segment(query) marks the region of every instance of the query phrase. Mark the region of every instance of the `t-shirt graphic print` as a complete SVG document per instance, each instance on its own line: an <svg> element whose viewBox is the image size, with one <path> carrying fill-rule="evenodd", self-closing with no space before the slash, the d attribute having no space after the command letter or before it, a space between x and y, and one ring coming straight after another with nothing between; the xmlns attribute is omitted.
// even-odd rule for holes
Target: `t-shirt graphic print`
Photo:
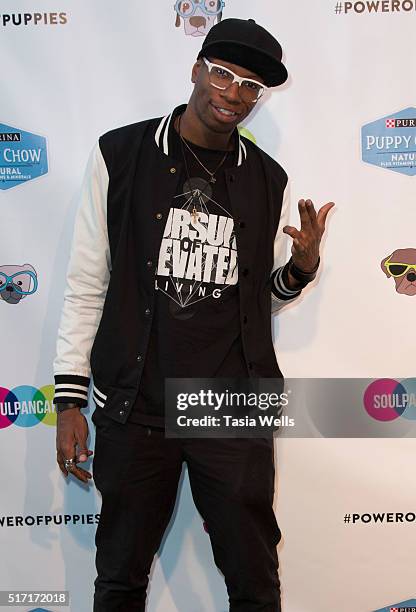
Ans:
<svg viewBox="0 0 416 612"><path fill-rule="evenodd" d="M212 183L196 176L185 181L182 192L175 196L167 218L160 247L156 277L156 288L172 301L171 312L177 316L187 318L186 309L204 300L212 299L219 300L225 291L238 282L237 249L234 231L234 221L230 211L212 197ZM191 307L189 314L195 310Z"/></svg>

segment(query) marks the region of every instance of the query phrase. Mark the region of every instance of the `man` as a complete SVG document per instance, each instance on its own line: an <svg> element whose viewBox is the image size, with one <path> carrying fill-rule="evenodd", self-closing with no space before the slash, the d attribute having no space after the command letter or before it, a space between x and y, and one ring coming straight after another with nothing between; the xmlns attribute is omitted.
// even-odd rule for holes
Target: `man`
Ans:
<svg viewBox="0 0 416 612"><path fill-rule="evenodd" d="M315 276L319 263L319 245L331 203L325 204L317 214L311 201L299 201L301 230L284 225L288 209L284 194L288 178L282 168L258 147L239 136L236 126L250 114L266 87L282 84L287 78L279 42L252 20L227 19L211 28L192 71L193 92L187 105L175 109L170 115L114 130L102 136L90 159L76 223L55 364L56 402L58 414L57 458L61 471L87 483L92 474L79 466L93 453L87 449L88 426L80 408L86 407L91 370L94 380L96 442L93 466L95 482L103 497L97 540L94 612L144 611L149 569L173 510L183 461L187 464L194 501L207 526L216 564L224 574L231 610L248 612L281 610L276 546L281 538L273 510L274 478L273 439L177 439L164 437L164 379L171 377L206 378L281 377L272 345L270 317L271 295L278 307L297 296ZM292 259L284 265L284 232L293 239Z"/></svg>

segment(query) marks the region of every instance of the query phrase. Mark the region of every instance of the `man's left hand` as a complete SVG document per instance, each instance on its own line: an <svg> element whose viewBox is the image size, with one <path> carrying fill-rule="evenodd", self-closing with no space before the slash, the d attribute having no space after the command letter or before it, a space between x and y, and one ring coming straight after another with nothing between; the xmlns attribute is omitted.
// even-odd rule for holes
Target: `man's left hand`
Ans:
<svg viewBox="0 0 416 612"><path fill-rule="evenodd" d="M300 231L292 226L285 226L282 231L292 237L293 243L291 251L293 263L301 270L306 273L312 272L317 266L319 255L319 249L322 236L325 230L326 219L329 212L335 204L330 202L321 207L317 214L312 201L310 199L306 200L301 199L298 204L301 223Z"/></svg>

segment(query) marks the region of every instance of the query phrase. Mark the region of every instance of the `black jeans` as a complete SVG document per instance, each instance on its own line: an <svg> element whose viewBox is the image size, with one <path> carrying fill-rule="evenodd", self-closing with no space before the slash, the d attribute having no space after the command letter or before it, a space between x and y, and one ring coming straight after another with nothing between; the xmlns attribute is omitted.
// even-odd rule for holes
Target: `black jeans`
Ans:
<svg viewBox="0 0 416 612"><path fill-rule="evenodd" d="M273 439L166 439L163 432L132 423L120 424L110 419L97 409L92 417L97 429L93 469L95 483L102 496L102 509L96 535L96 557L97 577L95 581L94 612L144 612L149 571L174 508L183 460L187 464L193 500L207 527L216 564L224 575L231 612L280 612L280 589L276 547L281 537L272 506L274 491Z"/></svg>

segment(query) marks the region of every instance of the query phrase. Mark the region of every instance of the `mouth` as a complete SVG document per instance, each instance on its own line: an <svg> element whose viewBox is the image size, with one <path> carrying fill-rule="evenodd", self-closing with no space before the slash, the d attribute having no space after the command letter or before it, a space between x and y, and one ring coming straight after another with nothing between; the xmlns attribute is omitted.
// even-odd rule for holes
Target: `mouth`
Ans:
<svg viewBox="0 0 416 612"><path fill-rule="evenodd" d="M230 123L234 122L239 117L241 113L238 113L229 109L215 105L211 103L211 107L213 108L214 113L217 118L224 122Z"/></svg>

